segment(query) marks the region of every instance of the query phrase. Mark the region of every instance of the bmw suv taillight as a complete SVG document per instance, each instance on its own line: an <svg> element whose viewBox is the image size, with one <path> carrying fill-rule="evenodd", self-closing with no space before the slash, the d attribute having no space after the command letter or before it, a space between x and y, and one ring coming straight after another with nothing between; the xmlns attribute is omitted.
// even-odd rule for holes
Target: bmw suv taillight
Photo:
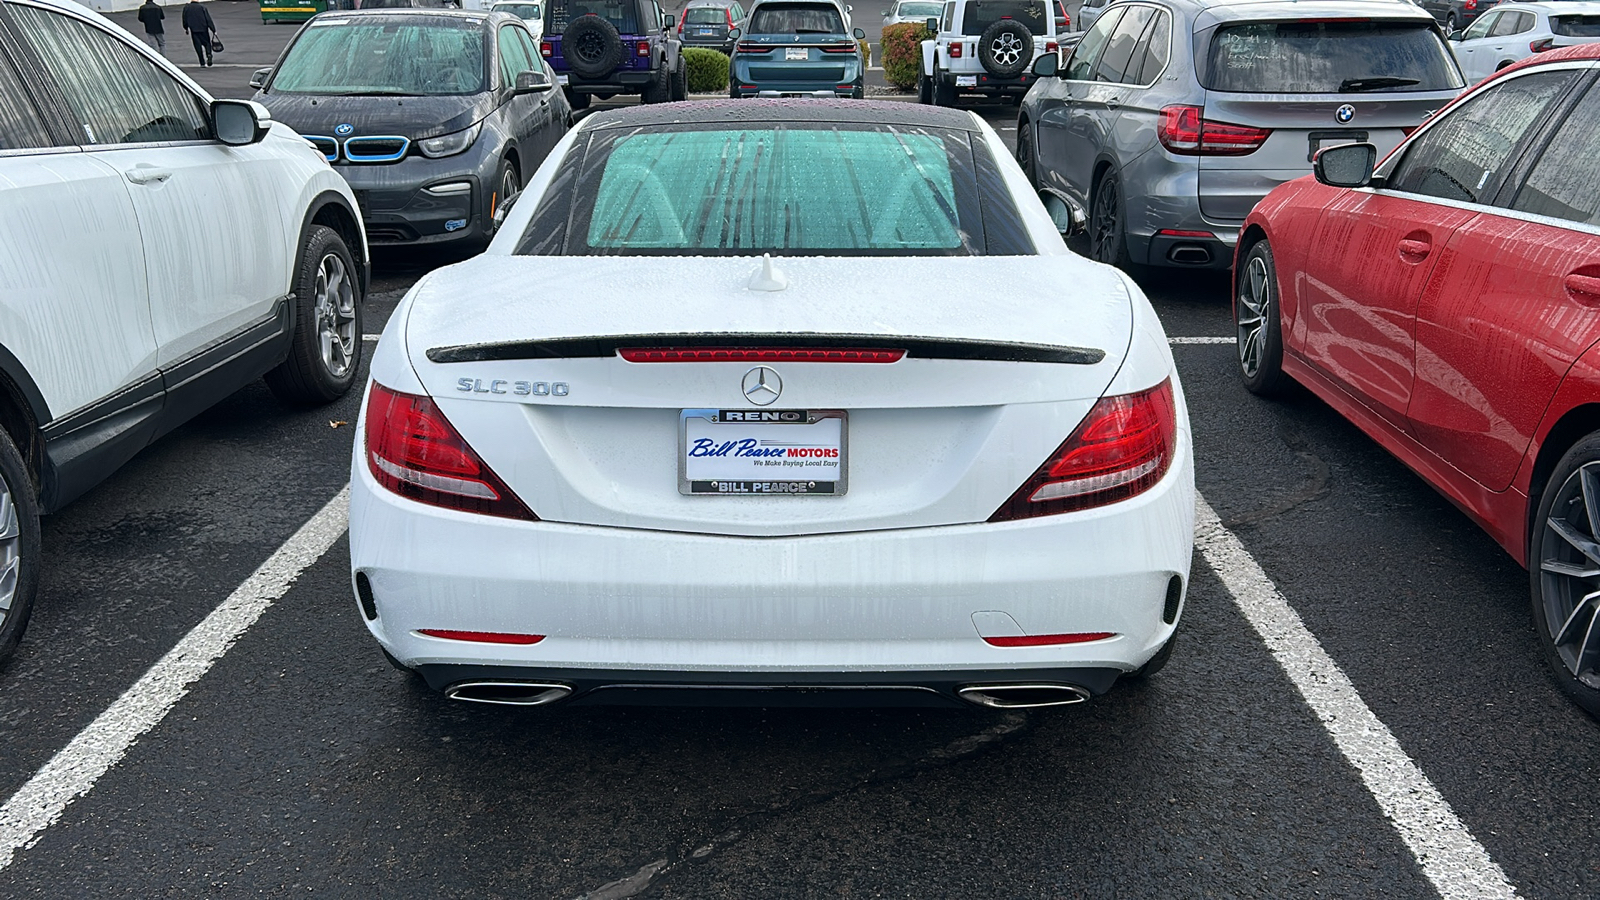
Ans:
<svg viewBox="0 0 1600 900"><path fill-rule="evenodd" d="M1166 106L1160 110L1158 125L1158 140L1171 153L1182 155L1211 155L1222 156L1245 155L1252 153L1261 147L1272 133L1269 129L1220 123L1204 119L1204 107L1182 105Z"/></svg>
<svg viewBox="0 0 1600 900"><path fill-rule="evenodd" d="M1070 436L1032 476L989 518L990 523L1085 509L1130 499L1154 486L1169 469L1176 446L1176 407L1170 379L1151 389L1137 393L1101 398Z"/></svg>
<svg viewBox="0 0 1600 900"><path fill-rule="evenodd" d="M526 520L538 520L463 439L429 397L396 392L374 382L368 402L365 425L366 457L373 477L388 490L418 502L454 510Z"/></svg>

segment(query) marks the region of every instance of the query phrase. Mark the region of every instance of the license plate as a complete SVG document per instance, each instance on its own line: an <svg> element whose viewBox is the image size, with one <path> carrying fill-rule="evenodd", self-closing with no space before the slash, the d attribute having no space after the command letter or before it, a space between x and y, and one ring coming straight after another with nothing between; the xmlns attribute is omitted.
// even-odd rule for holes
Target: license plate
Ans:
<svg viewBox="0 0 1600 900"><path fill-rule="evenodd" d="M964 76L958 75L956 79L956 85L959 87L969 87L976 86L976 76L972 75Z"/></svg>
<svg viewBox="0 0 1600 900"><path fill-rule="evenodd" d="M809 51L805 48L786 48L785 55L785 60L809 60Z"/></svg>
<svg viewBox="0 0 1600 900"><path fill-rule="evenodd" d="M707 28L697 29L697 34L704 36L713 35L713 29Z"/></svg>
<svg viewBox="0 0 1600 900"><path fill-rule="evenodd" d="M557 75L557 83L560 85L568 85L568 75Z"/></svg>
<svg viewBox="0 0 1600 900"><path fill-rule="evenodd" d="M691 495L815 495L838 496L845 493L847 440L846 413L840 410L744 410L688 409L681 412L679 455L680 494Z"/></svg>
<svg viewBox="0 0 1600 900"><path fill-rule="evenodd" d="M1308 134L1308 150L1307 161L1312 162L1319 150L1325 147L1343 144L1364 142L1368 140L1368 133L1364 131L1313 131Z"/></svg>

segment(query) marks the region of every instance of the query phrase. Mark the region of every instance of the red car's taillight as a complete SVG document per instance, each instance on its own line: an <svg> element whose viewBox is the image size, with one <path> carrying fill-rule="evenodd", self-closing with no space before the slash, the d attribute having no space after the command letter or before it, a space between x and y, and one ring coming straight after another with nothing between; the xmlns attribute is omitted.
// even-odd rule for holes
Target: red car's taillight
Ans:
<svg viewBox="0 0 1600 900"><path fill-rule="evenodd" d="M1158 126L1158 140L1170 152L1181 155L1246 155L1260 148L1272 133L1269 129L1220 123L1204 119L1204 109L1198 106L1176 105L1161 108Z"/></svg>
<svg viewBox="0 0 1600 900"><path fill-rule="evenodd" d="M1136 496L1156 484L1170 467L1176 444L1176 407L1170 379L1151 389L1133 394L1101 398L1062 446L988 519L993 522L1060 513L1109 504Z"/></svg>
<svg viewBox="0 0 1600 900"><path fill-rule="evenodd" d="M540 45L540 51L542 56L548 58L553 56L553 47L551 42L547 41L543 41Z"/></svg>
<svg viewBox="0 0 1600 900"><path fill-rule="evenodd" d="M636 55L639 57L648 57L650 54L650 45L649 41L636 41Z"/></svg>
<svg viewBox="0 0 1600 900"><path fill-rule="evenodd" d="M429 397L393 391L374 382L366 411L365 440L367 461L373 477L388 490L418 502L454 510L526 520L538 520L463 439Z"/></svg>

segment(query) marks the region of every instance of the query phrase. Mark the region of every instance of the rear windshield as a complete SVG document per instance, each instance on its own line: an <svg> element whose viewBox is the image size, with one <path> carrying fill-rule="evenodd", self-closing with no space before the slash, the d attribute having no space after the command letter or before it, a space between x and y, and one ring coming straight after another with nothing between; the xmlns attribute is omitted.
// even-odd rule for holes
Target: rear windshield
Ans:
<svg viewBox="0 0 1600 900"><path fill-rule="evenodd" d="M1459 89L1463 84L1445 46L1432 27L1424 23L1339 21L1335 22L1261 22L1219 27L1211 39L1201 80L1205 89L1224 92L1321 93L1429 91Z"/></svg>
<svg viewBox="0 0 1600 900"><path fill-rule="evenodd" d="M1600 37L1600 15L1564 15L1550 17L1552 31L1555 35L1573 37Z"/></svg>
<svg viewBox="0 0 1600 900"><path fill-rule="evenodd" d="M1011 19L1022 23L1035 35L1047 35L1048 15L1046 7L1042 0L973 0L967 4L963 22L963 35L980 36L990 25L1003 19Z"/></svg>
<svg viewBox="0 0 1600 900"><path fill-rule="evenodd" d="M509 13L523 19L528 20L541 18L542 14L541 7L536 3L498 3L493 6L494 11Z"/></svg>
<svg viewBox="0 0 1600 900"><path fill-rule="evenodd" d="M585 15L593 14L605 19L621 34L639 34L635 0L551 0L546 5L545 33L558 36L563 33L571 21Z"/></svg>
<svg viewBox="0 0 1600 900"><path fill-rule="evenodd" d="M908 3L901 3L895 11L896 15L903 17L916 17L920 18L939 17L942 12L942 3L934 2L910 2Z"/></svg>
<svg viewBox="0 0 1600 900"><path fill-rule="evenodd" d="M837 9L831 5L766 3L760 6L752 13L747 33L764 35L783 34L845 34L843 19Z"/></svg>
<svg viewBox="0 0 1600 900"><path fill-rule="evenodd" d="M724 8L714 7L697 7L685 10L683 20L687 24L711 24L726 25L728 21L728 13Z"/></svg>
<svg viewBox="0 0 1600 900"><path fill-rule="evenodd" d="M903 126L776 122L743 126L715 125L599 130L566 158L516 252L523 254L598 255L736 256L759 254L873 256L973 255L985 254L984 228L1013 235L1021 231L1020 218L1006 197L980 200L979 180L996 169L988 156L975 168L973 145L964 131Z"/></svg>
<svg viewBox="0 0 1600 900"><path fill-rule="evenodd" d="M438 18L427 22L362 18L320 18L312 21L296 39L272 78L270 90L295 93L356 96L365 95L425 96L477 94L485 89L484 37L476 21Z"/></svg>

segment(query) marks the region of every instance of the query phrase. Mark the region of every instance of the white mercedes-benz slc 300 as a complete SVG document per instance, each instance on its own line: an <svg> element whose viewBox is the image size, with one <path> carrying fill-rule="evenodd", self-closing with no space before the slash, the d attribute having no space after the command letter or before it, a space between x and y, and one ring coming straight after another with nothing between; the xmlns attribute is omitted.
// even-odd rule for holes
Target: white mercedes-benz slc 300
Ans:
<svg viewBox="0 0 1600 900"><path fill-rule="evenodd" d="M1073 255L997 135L974 114L896 102L749 100L632 108L590 116L551 152L484 255L424 276L399 305L376 348L354 455L350 517L352 582L365 623L392 660L454 699L503 704L612 703L1045 706L1079 702L1166 663L1182 608L1193 544L1193 461L1186 405L1163 330L1142 291L1120 271Z"/></svg>

